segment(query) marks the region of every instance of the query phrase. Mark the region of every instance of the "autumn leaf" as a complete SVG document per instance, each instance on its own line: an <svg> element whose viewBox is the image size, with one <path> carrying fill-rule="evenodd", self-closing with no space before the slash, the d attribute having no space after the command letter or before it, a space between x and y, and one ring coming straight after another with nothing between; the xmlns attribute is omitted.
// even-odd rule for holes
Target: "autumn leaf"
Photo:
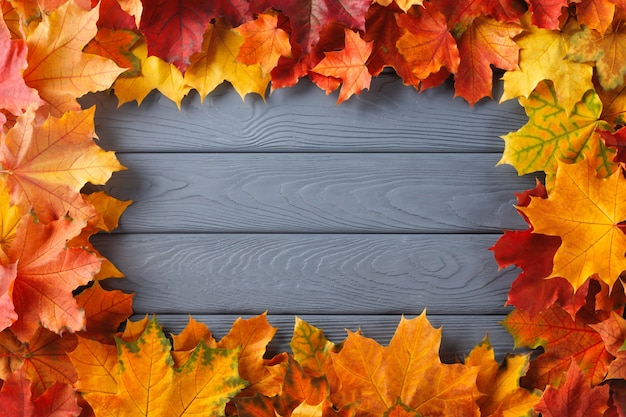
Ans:
<svg viewBox="0 0 626 417"><path fill-rule="evenodd" d="M576 14L578 22L589 28L598 31L601 35L606 31L613 21L613 19L615 12L615 4L609 0L582 0L576 3Z"/></svg>
<svg viewBox="0 0 626 417"><path fill-rule="evenodd" d="M0 391L0 407L3 411L3 415L8 417L78 417L81 413L81 409L77 403L77 399L74 388L70 385L58 383L54 385L41 395L34 398L31 393L29 381L26 377L23 371L17 371L7 377Z"/></svg>
<svg viewBox="0 0 626 417"><path fill-rule="evenodd" d="M100 28L96 35L83 50L86 53L98 55L111 59L121 68L127 69L122 76L133 76L138 74L141 70L141 63L138 57L132 54L131 49L134 44L138 41L139 37L135 32L122 29L116 30L105 28Z"/></svg>
<svg viewBox="0 0 626 417"><path fill-rule="evenodd" d="M425 3L425 6L417 17L407 14L401 14L397 16L398 25L406 31L399 39L396 45L399 51L413 68L414 75L420 79L425 79L430 75L438 72L443 67L453 74L457 71L460 60L459 53L456 42L448 30L445 18L436 8L429 3Z"/></svg>
<svg viewBox="0 0 626 417"><path fill-rule="evenodd" d="M539 28L524 21L527 31L514 40L521 48L519 58L519 70L508 71L503 75L504 85L504 90L500 101L521 97L529 98L531 94L542 80L551 80L560 106L569 114L576 104L588 90L593 89L592 77L593 69L590 64L574 62L567 59L568 45L566 38L566 33Z"/></svg>
<svg viewBox="0 0 626 417"><path fill-rule="evenodd" d="M599 82L604 89L610 90L618 87L624 83L624 76L626 72L626 31L625 27L626 13L619 10L617 10L612 24L604 34L601 33L588 27L584 27L583 30L571 36L568 57L573 60L580 62L595 62Z"/></svg>
<svg viewBox="0 0 626 417"><path fill-rule="evenodd" d="M121 77L116 80L113 86L115 94L118 99L118 106L131 101L136 100L139 106L147 95L155 88L166 97L175 102L180 110L182 100L190 91L192 87L187 86L182 74L178 68L172 64L169 64L157 56L149 56L145 42L140 39L130 51L141 61L141 73L132 77Z"/></svg>
<svg viewBox="0 0 626 417"><path fill-rule="evenodd" d="M560 19L561 16L564 12L568 5L568 0L526 0L529 4L529 10L531 13L532 24L540 28L555 30L559 29Z"/></svg>
<svg viewBox="0 0 626 417"><path fill-rule="evenodd" d="M482 16L475 19L471 25L463 34L458 42L460 62L455 78L455 96L460 96L464 98L472 105L484 97L492 97L492 73L491 66L506 70L513 70L517 68L519 51L519 47L512 39L523 31L522 27L513 23L499 22L491 18Z"/></svg>
<svg viewBox="0 0 626 417"><path fill-rule="evenodd" d="M595 275L611 287L626 268L626 235L617 225L626 219L626 202L622 196L626 191L626 182L620 170L604 180L597 177L595 168L585 160L577 164L568 164L560 163L556 175L555 186L547 199L533 198L529 205L520 209L529 219L534 228L534 232L561 237L562 243L555 255L553 269L548 278L558 276L567 279L577 290L590 276Z"/></svg>
<svg viewBox="0 0 626 417"><path fill-rule="evenodd" d="M526 375L522 380L522 386L532 388L544 389L547 384L557 388L562 385L564 375L570 365L570 361L574 360L585 374L585 378L591 385L597 385L602 381L613 357L606 351L604 343L600 335L589 326L589 321L578 316L574 320L569 313L559 307L555 306L538 314L532 318L525 311L515 310L507 316L503 323L505 327L513 337L516 348L523 347L534 349L542 347L544 352L531 361L529 369Z"/></svg>
<svg viewBox="0 0 626 417"><path fill-rule="evenodd" d="M240 48L236 59L243 64L250 65L259 64L266 74L270 73L272 69L276 67L281 56L287 57L291 56L291 47L288 33L280 27L279 18L278 14L260 14L257 18L242 25L234 30L245 39Z"/></svg>
<svg viewBox="0 0 626 417"><path fill-rule="evenodd" d="M324 59L311 69L311 71L327 76L338 78L342 80L342 86L338 96L337 105L349 98L354 94L358 95L364 89L368 89L371 82L371 76L366 65L373 48L372 43L364 41L359 34L345 28L345 48L340 51L334 51L326 52Z"/></svg>
<svg viewBox="0 0 626 417"><path fill-rule="evenodd" d="M96 24L99 11L98 5L88 12L76 4L74 0L70 0L48 15L43 15L43 20L27 36L26 41L28 48L28 65L23 75L27 85L36 89L41 97L50 104L54 115L59 116L68 111L81 110L76 98L88 93L107 89L124 69L120 68L112 61L106 58L81 52L82 48L97 34Z"/></svg>
<svg viewBox="0 0 626 417"><path fill-rule="evenodd" d="M613 133L603 130L599 131L599 133L607 147L611 148L616 150L616 155L614 161L626 164L626 128L622 127Z"/></svg>
<svg viewBox="0 0 626 417"><path fill-rule="evenodd" d="M27 67L27 46L25 41L21 40L12 40L9 30L4 20L0 18L0 71L2 74L0 81L0 110L5 110L15 115L20 115L32 104L39 105L43 103L40 99L37 91L27 86L22 75L22 71Z"/></svg>
<svg viewBox="0 0 626 417"><path fill-rule="evenodd" d="M626 342L626 320L613 310L607 319L597 324L590 324L590 326L600 334L606 346L606 350L614 356L615 360L611 362L605 380L618 379L626 379L626 349L624 349Z"/></svg>
<svg viewBox="0 0 626 417"><path fill-rule="evenodd" d="M133 295L124 293L118 290L107 290L103 289L98 281L95 281L92 286L80 292L75 298L79 306L84 310L86 319L85 324L85 333L93 337L102 338L113 334L118 331L119 324L128 319L133 312L132 307L132 301Z"/></svg>
<svg viewBox="0 0 626 417"><path fill-rule="evenodd" d="M79 191L88 182L97 185L105 184L114 172L123 169L113 152L101 150L94 142L94 117L95 107L88 110L64 113L60 118L50 116L41 124L35 124L35 111L31 107L26 113L19 117L15 126L5 135L0 135L0 162L11 193L11 203L19 206L25 214L32 208L42 222L68 215L76 219L89 219L93 214L93 207L82 198Z"/></svg>
<svg viewBox="0 0 626 417"><path fill-rule="evenodd" d="M607 404L609 397L609 386L596 386L592 388L582 372L577 365L576 361L572 360L567 372L565 379L565 383L557 389L551 386L547 387L539 403L535 408L536 411L541 412L544 417L602 417L609 406Z"/></svg>
<svg viewBox="0 0 626 417"><path fill-rule="evenodd" d="M475 400L479 395L476 386L477 368L458 364L442 364L438 353L441 337L441 331L432 329L423 312L419 317L409 320L403 317L388 347L383 347L373 340L350 332L340 352L331 354L336 371L343 388L332 394L332 399L335 405L342 406L357 402L357 414L364 416L384 416L394 405L398 399L422 415L441 416L454 414L459 415L476 415L478 411Z"/></svg>
<svg viewBox="0 0 626 417"><path fill-rule="evenodd" d="M495 353L487 336L481 343L474 347L465 361L465 365L480 367L476 383L480 392L486 395L477 399L482 416L500 415L504 417L514 417L528 415L541 396L538 391L530 391L519 386L520 378L524 376L528 368L529 362L529 355L507 355L500 366L495 360Z"/></svg>
<svg viewBox="0 0 626 417"><path fill-rule="evenodd" d="M624 116L626 113L626 84L618 87L612 90L606 90L601 87L596 80L596 91L603 105L601 118L606 121L614 125L626 125L626 117Z"/></svg>
<svg viewBox="0 0 626 417"><path fill-rule="evenodd" d="M296 318L293 335L289 345L296 361L309 374L315 377L326 376L331 372L330 368L331 352L335 351L335 344L329 341L325 336L322 330L311 325L298 317Z"/></svg>
<svg viewBox="0 0 626 417"><path fill-rule="evenodd" d="M117 365L112 361L112 354L116 347L97 347L96 342L81 338L76 351L70 355L78 369L79 377L78 386L97 416L132 414L151 416L187 416L196 415L200 412L212 415L223 413L226 402L240 391L245 384L237 372L237 350L209 348L201 341L191 355L180 367L174 368L170 354L171 346L163 334L156 319L152 319L137 340L132 342L117 339Z"/></svg>
<svg viewBox="0 0 626 417"><path fill-rule="evenodd" d="M0 265L8 267L10 263L7 253L15 237L18 225L22 220L23 214L19 207L14 205L10 204L10 195L5 181L0 180ZM5 282L1 285L7 285Z"/></svg>
<svg viewBox="0 0 626 417"><path fill-rule="evenodd" d="M12 298L18 317L17 321L11 326L11 330L23 341L30 339L37 329L39 323L56 333L63 331L75 332L84 328L84 313L78 306L72 294L75 289L90 282L100 266L97 257L79 248L67 248L66 242L78 234L84 224L78 221L71 221L64 219L53 221L48 224L36 223L30 215L19 227L14 241L8 251L9 258L17 263L17 276L14 283Z"/></svg>
<svg viewBox="0 0 626 417"><path fill-rule="evenodd" d="M289 18L293 32L293 41L299 45L304 56L318 43L320 34L328 23L332 21L345 25L349 29L364 31L365 27L365 16L372 0L337 0L333 1L323 0L252 0L251 5L251 10L257 13L262 13L271 8L280 11Z"/></svg>
<svg viewBox="0 0 626 417"><path fill-rule="evenodd" d="M13 302L13 292L14 282L17 276L17 263L12 263L7 265L0 263L0 331L12 325L18 318L18 316L15 310Z"/></svg>
<svg viewBox="0 0 626 417"><path fill-rule="evenodd" d="M193 0L156 0L143 3L143 10L139 27L141 32L145 37L148 49L148 55L158 57L167 63L173 64L183 73L190 63L190 56L200 50L203 42L202 36L213 18L210 8L206 7L206 3Z"/></svg>
<svg viewBox="0 0 626 417"><path fill-rule="evenodd" d="M600 176L607 176L616 170L617 166L613 161L613 152L605 147L597 130L609 128L607 123L599 120L602 109L602 105L595 92L591 91L584 96L583 101L577 104L569 116L561 105L553 86L547 82L542 82L528 99L519 99L529 118L528 123L519 130L503 136L505 147L502 157L498 164L509 164L515 167L519 175L537 171L544 171L549 175L554 174L558 162L575 163L585 157L592 161Z"/></svg>
<svg viewBox="0 0 626 417"><path fill-rule="evenodd" d="M205 34L202 51L192 57L192 62L185 75L185 80L189 86L196 89L200 94L202 100L219 85L224 81L229 81L243 99L248 93L257 93L263 98L271 77L263 71L260 64L252 65L246 65L236 61L241 47L245 40L223 21L217 21L214 25L210 25Z"/></svg>
<svg viewBox="0 0 626 417"><path fill-rule="evenodd" d="M388 8L392 3L397 5L402 11L407 12L411 7L416 6L423 5L423 0L375 0L372 2Z"/></svg>

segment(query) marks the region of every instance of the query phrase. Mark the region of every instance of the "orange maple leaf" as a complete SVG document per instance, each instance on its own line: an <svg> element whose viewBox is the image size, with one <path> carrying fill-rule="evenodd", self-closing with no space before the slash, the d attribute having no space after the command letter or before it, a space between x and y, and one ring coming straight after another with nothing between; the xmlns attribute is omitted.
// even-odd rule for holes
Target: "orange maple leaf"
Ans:
<svg viewBox="0 0 626 417"><path fill-rule="evenodd" d="M536 233L561 237L562 243L555 255L553 270L547 278L562 277L568 280L576 290L594 273L611 287L626 268L626 234L619 228L619 223L626 220L626 182L620 169L605 179L597 178L596 168L586 159L576 164L568 164L558 161L555 184L547 199L533 197L529 206L519 208L528 218Z"/></svg>
<svg viewBox="0 0 626 417"><path fill-rule="evenodd" d="M119 67L112 61L104 57L83 53L82 48L96 35L99 6L87 11L76 4L74 0L70 0L55 10L48 16L44 14L43 19L26 37L28 48L28 67L24 72L24 78L29 86L37 89L41 97L50 104L52 113L58 116L68 110L80 110L80 105L75 99L89 92L100 91L109 88L113 82L125 69Z"/></svg>
<svg viewBox="0 0 626 417"><path fill-rule="evenodd" d="M61 219L46 224L35 222L33 216L26 216L19 226L15 239L8 251L8 258L17 265L17 275L13 286L12 299L19 318L11 325L11 330L23 341L30 339L37 330L39 323L54 332L83 330L85 322L85 316L71 293L78 287L89 283L100 267L100 263L96 256L78 248L67 248L66 242L78 234L84 225L84 222Z"/></svg>
<svg viewBox="0 0 626 417"><path fill-rule="evenodd" d="M51 116L41 124L35 124L35 111L32 107L18 118L15 126L4 135L0 135L0 162L10 190L12 204L19 206L24 213L33 210L41 221L45 222L68 215L76 219L89 219L94 213L94 208L81 197L80 189L88 182L102 186L108 180L113 172L122 169L113 152L101 150L94 142L94 108L83 111L69 112L58 118Z"/></svg>
<svg viewBox="0 0 626 417"><path fill-rule="evenodd" d="M264 13L259 15L257 19L245 23L234 30L245 38L238 52L237 60L242 63L248 65L260 64L262 69L267 74L276 66L281 56L287 57L291 57L291 47L288 33L279 26L279 18L277 14Z"/></svg>
<svg viewBox="0 0 626 417"><path fill-rule="evenodd" d="M372 42L367 42L362 39L359 34L348 29L345 29L345 48L340 51L334 51L326 52L324 59L311 69L311 71L327 76L342 79L342 85L337 102L339 104L349 98L354 94L358 95L363 89L368 89L372 78L369 72L366 64L373 47Z"/></svg>
<svg viewBox="0 0 626 417"><path fill-rule="evenodd" d="M476 386L478 367L467 367L461 364L442 364L439 357L441 330L433 330L424 313L411 321L403 317L387 348L381 346L373 340L350 332L340 352L331 354L336 371L343 388L336 391L332 397L334 404L341 407L355 402L358 403L357 413L362 416L384 416L399 401L423 415L435 416L454 415L474 416L479 414L477 405L475 401L480 395Z"/></svg>

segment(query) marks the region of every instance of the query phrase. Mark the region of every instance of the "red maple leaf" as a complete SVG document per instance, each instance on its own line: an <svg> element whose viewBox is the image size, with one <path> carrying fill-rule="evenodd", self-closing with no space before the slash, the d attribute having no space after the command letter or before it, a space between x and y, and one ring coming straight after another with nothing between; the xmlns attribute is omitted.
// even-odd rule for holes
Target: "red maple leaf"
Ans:
<svg viewBox="0 0 626 417"><path fill-rule="evenodd" d="M568 0L526 0L529 4L529 9L532 14L531 19L532 24L538 27L551 30L555 30L559 29L560 21L561 16L568 4Z"/></svg>
<svg viewBox="0 0 626 417"><path fill-rule="evenodd" d="M140 26L140 31L145 35L149 55L155 55L167 62L172 63L183 72L190 63L190 55L201 50L204 33L213 17L212 11L207 8L205 2L194 0L152 0L144 3Z"/></svg>

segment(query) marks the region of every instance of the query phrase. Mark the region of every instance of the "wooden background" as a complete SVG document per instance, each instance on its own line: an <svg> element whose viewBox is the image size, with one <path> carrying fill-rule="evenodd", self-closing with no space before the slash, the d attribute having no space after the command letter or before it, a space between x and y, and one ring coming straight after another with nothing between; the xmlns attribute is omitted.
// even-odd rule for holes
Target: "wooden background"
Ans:
<svg viewBox="0 0 626 417"><path fill-rule="evenodd" d="M127 279L108 281L108 287L136 293L134 307L137 314L156 313L166 331L179 332L188 320L188 314L206 323L218 338L224 335L238 316L249 317L267 310L271 324L280 327L269 353L287 350L296 314L321 329L336 343L344 339L346 327L387 344L402 314L413 317L426 309L430 322L443 327L442 358L448 362L463 357L488 332L499 358L513 348L512 339L499 324L509 310L503 307L510 284L520 271L513 269L499 271L490 250L504 229L527 227L514 208L515 193L534 187L534 176L518 177L512 166L496 166L504 145L499 137L522 126L527 119L517 102L482 101L472 108L460 98L454 99L451 84L421 93L403 85L392 73L373 79L372 88L336 107L336 94L329 97L306 80L291 88L276 91L264 102L259 96L247 96L244 103L230 86L222 86L203 102L193 93L178 112L176 105L158 94L151 94L139 108L133 102L116 111L117 99L103 93L83 98L84 107L97 103L96 128L102 148L115 150L128 171L117 173L104 189L117 198L133 200L114 235L98 236L93 243L127 275Z"/></svg>

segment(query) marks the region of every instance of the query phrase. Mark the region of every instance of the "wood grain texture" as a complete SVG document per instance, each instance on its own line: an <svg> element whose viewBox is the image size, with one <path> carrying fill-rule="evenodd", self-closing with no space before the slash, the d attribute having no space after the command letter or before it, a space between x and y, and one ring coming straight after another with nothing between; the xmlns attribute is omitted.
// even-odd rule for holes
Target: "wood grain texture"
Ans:
<svg viewBox="0 0 626 417"><path fill-rule="evenodd" d="M248 95L243 103L237 93L227 85L221 86L201 103L197 94L193 93L183 101L182 110L178 111L174 103L157 94L151 94L139 107L134 103L127 103L117 112L117 101L112 94L100 93L82 98L83 106L97 105L96 122L101 146L121 152L439 152L502 152L504 142L499 137L520 128L528 119L515 99L500 104L492 100L483 100L472 108L460 98L453 99L454 93L452 82L419 94L412 88L403 85L401 80L391 74L385 74L372 80L371 89L339 105L335 105L336 98L329 97L306 79L301 80L296 86L275 91L268 97L266 104L259 96ZM501 82L496 81L496 90L501 89ZM494 97L500 97L500 91L496 91Z"/></svg>
<svg viewBox="0 0 626 417"><path fill-rule="evenodd" d="M194 314L252 314L266 310L274 314L418 314L425 308L432 314L505 314L504 302L510 285L520 271L512 269L500 271L489 249L500 235L340 235L156 234L101 236L94 240L101 253L116 264L126 275L126 279L104 282L108 286L136 293L134 307L137 312L158 314L184 312Z"/></svg>
<svg viewBox="0 0 626 417"><path fill-rule="evenodd" d="M428 310L427 315L428 319L435 328L443 327L440 354L443 361L451 363L462 359L488 334L498 360L501 361L506 352L512 352L514 347L512 338L499 323L506 316L466 315L431 315ZM298 315L302 319L323 330L327 338L336 343L341 342L346 336L346 328L352 331L361 330L364 336L375 339L379 343L386 346L391 338L400 320L400 315L343 315L339 316L323 315ZM293 333L294 315L274 315L270 313L267 320L274 326L279 328L268 348L268 357L284 351L289 351L289 342ZM234 315L194 315L195 320L205 323L217 339L226 334L238 316ZM166 332L179 333L188 322L188 317L181 315L159 315L158 319ZM243 315L244 319L251 316Z"/></svg>
<svg viewBox="0 0 626 417"><path fill-rule="evenodd" d="M518 177L511 166L495 166L499 158L494 154L285 154L124 154L118 156L128 170L115 174L105 188L112 195L123 200L132 199L136 202L128 208L120 224L120 233L139 233L213 232L222 233L350 233L499 232L503 229L525 228L526 224L513 207L516 201L514 193L534 187L535 180L530 176Z"/></svg>

